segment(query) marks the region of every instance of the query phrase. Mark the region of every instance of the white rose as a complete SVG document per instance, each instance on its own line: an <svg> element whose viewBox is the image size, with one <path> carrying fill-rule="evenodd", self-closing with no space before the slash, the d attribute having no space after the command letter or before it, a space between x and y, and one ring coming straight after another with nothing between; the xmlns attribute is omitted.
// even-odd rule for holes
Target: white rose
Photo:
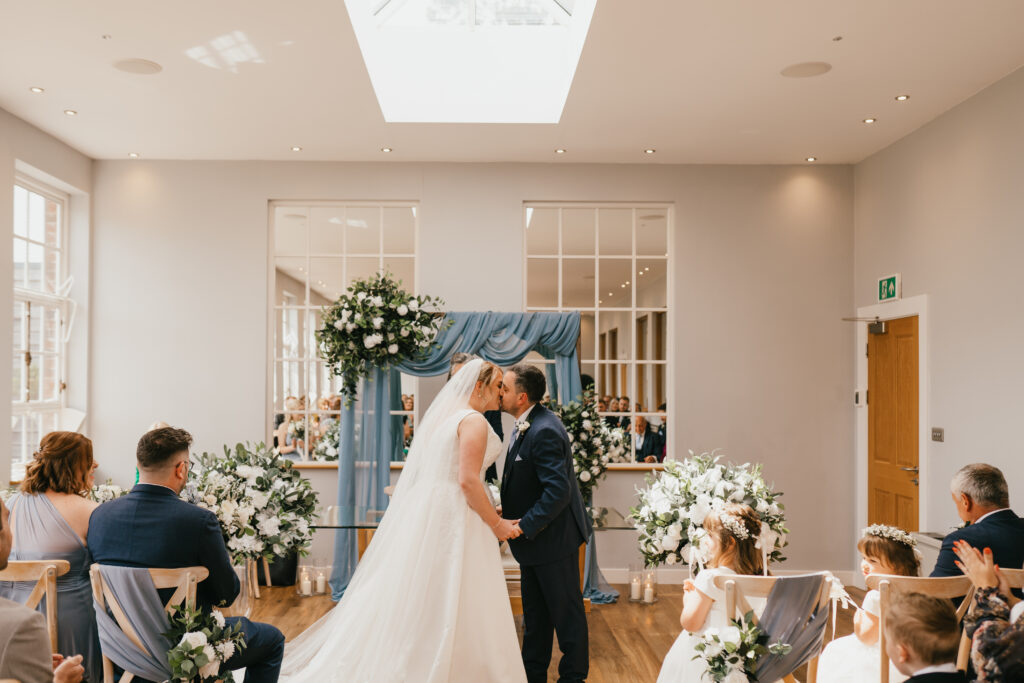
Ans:
<svg viewBox="0 0 1024 683"><path fill-rule="evenodd" d="M381 296L375 296L372 300L372 304L375 306L379 307L383 306L384 302Z"/></svg>
<svg viewBox="0 0 1024 683"><path fill-rule="evenodd" d="M353 321L355 322L359 322L361 321L363 317L361 313L356 313L353 317Z"/></svg>
<svg viewBox="0 0 1024 683"><path fill-rule="evenodd" d="M268 517L260 520L257 524L259 531L266 536L276 536L279 532L279 520L275 517Z"/></svg>
<svg viewBox="0 0 1024 683"><path fill-rule="evenodd" d="M260 510L266 507L269 501L269 495L261 491L252 491L251 496L253 505L255 509Z"/></svg>
<svg viewBox="0 0 1024 683"><path fill-rule="evenodd" d="M768 503L762 499L757 501L755 509L761 515L765 514L769 509Z"/></svg>
<svg viewBox="0 0 1024 683"><path fill-rule="evenodd" d="M343 319L339 319L334 322L334 327L340 331L340 330L344 329L346 325L344 320Z"/></svg>
<svg viewBox="0 0 1024 683"><path fill-rule="evenodd" d="M211 613L213 618L215 622L219 628L224 628L226 622L224 617L222 613L218 610L214 609Z"/></svg>
<svg viewBox="0 0 1024 683"><path fill-rule="evenodd" d="M377 345L376 335L369 335L363 338L365 348L370 349Z"/></svg>
<svg viewBox="0 0 1024 683"><path fill-rule="evenodd" d="M383 325L384 319L380 316L373 318L372 322L374 329L381 329L382 325Z"/></svg>
<svg viewBox="0 0 1024 683"><path fill-rule="evenodd" d="M204 501L209 505L214 505L218 502L216 496L209 494L205 496Z"/></svg>
<svg viewBox="0 0 1024 683"><path fill-rule="evenodd" d="M661 548L666 551L672 551L676 550L679 544L679 539L674 537L670 535L667 535L662 538L661 543Z"/></svg>
<svg viewBox="0 0 1024 683"><path fill-rule="evenodd" d="M402 338L408 337L410 333L408 328L402 328L400 331L400 336L404 337Z"/></svg>
<svg viewBox="0 0 1024 683"><path fill-rule="evenodd" d="M723 643L733 644L738 645L741 638L740 630L734 626L729 626L722 629L720 637Z"/></svg>
<svg viewBox="0 0 1024 683"><path fill-rule="evenodd" d="M666 564L670 565L674 565L678 561L676 553L670 553L666 558Z"/></svg>
<svg viewBox="0 0 1024 683"><path fill-rule="evenodd" d="M593 426L592 422L590 420L584 419L582 425L585 430L591 430Z"/></svg>
<svg viewBox="0 0 1024 683"><path fill-rule="evenodd" d="M351 316L351 311L347 308L342 310L341 320L345 321L347 322Z"/></svg>
<svg viewBox="0 0 1024 683"><path fill-rule="evenodd" d="M399 348L397 344L390 344L388 348L388 353L394 355L392 354L397 354Z"/></svg>
<svg viewBox="0 0 1024 683"><path fill-rule="evenodd" d="M405 316L409 311L408 307L404 304L402 304L397 307L397 313L401 316Z"/></svg>
<svg viewBox="0 0 1024 683"><path fill-rule="evenodd" d="M179 643L179 645L186 644L192 649L205 646L207 643L207 636L202 632L188 632L183 635L182 639Z"/></svg>
<svg viewBox="0 0 1024 683"><path fill-rule="evenodd" d="M723 679L723 683L749 683L749 679L743 671L739 669L734 669Z"/></svg>
<svg viewBox="0 0 1024 683"><path fill-rule="evenodd" d="M591 475L589 471L585 470L579 473L579 480L585 483L591 480Z"/></svg>
<svg viewBox="0 0 1024 683"><path fill-rule="evenodd" d="M359 301L363 301L366 297L367 296L365 292L361 291L357 293L357 298Z"/></svg>
<svg viewBox="0 0 1024 683"><path fill-rule="evenodd" d="M355 328L356 327L354 323L346 323L345 328L346 332L351 333Z"/></svg>
<svg viewBox="0 0 1024 683"><path fill-rule="evenodd" d="M409 300L408 306L411 311L419 311L419 304L417 299L414 298Z"/></svg>

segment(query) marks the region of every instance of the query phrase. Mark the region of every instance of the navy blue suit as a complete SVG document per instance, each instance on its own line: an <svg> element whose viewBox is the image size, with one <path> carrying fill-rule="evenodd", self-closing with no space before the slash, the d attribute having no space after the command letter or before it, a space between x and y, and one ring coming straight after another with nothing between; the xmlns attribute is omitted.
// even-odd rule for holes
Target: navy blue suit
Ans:
<svg viewBox="0 0 1024 683"><path fill-rule="evenodd" d="M923 674L919 676L913 676L907 679L904 683L967 683L967 678L963 672L958 671L954 673L942 672L935 672Z"/></svg>
<svg viewBox="0 0 1024 683"><path fill-rule="evenodd" d="M93 512L89 521L88 538L90 550L96 563L119 566L155 568L179 568L204 565L209 571L209 577L197 586L197 605L203 608L232 603L239 593L240 585L231 563L218 520L214 513L182 500L168 487L139 483L124 497L107 502ZM225 663L227 670L246 668L246 683L272 683L277 681L284 650L284 637L278 629L270 625L252 622L244 618L228 618L229 623L241 622L248 646ZM173 588L159 591L164 602L172 596Z"/></svg>
<svg viewBox="0 0 1024 683"><path fill-rule="evenodd" d="M957 558L953 550L953 543L961 539L980 551L990 547L995 561L1000 567L1017 569L1024 567L1024 520L1008 509L993 513L979 522L953 531L944 538L936 564L930 576L934 577L957 576L963 574L955 564ZM1020 591L1014 591L1020 598Z"/></svg>
<svg viewBox="0 0 1024 683"><path fill-rule="evenodd" d="M581 593L578 557L579 547L590 537L591 525L576 479L568 436L558 417L542 406L536 404L525 419L531 424L512 444L506 458L501 490L502 514L506 519L518 519L523 535L508 542L512 553L520 565L524 621L523 659L529 683L547 681L547 669L551 660L553 636L556 632L563 655L559 665L560 681L584 681L588 673L589 665L587 621Z"/></svg>
<svg viewBox="0 0 1024 683"><path fill-rule="evenodd" d="M654 456L660 463L664 458L664 444L659 434L648 425L644 433L644 440L642 445L636 449L635 458L636 462L644 462L648 456ZM637 441L634 435L634 443Z"/></svg>

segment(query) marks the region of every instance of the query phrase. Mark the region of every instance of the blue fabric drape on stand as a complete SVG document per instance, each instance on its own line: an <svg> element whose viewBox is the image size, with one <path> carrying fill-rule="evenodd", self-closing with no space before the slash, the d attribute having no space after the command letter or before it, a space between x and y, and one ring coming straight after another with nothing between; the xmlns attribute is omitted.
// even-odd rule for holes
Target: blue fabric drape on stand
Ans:
<svg viewBox="0 0 1024 683"><path fill-rule="evenodd" d="M548 367L550 397L564 403L577 399L583 394L576 348L580 327L580 313L527 313L453 312L446 314L442 331L426 354L406 361L393 368L374 368L363 382L360 400L343 412L339 437L339 478L338 503L343 514L353 510L352 517L386 509L387 497L383 490L390 481L389 461L402 459L402 420L389 415L389 410L400 410L400 373L418 376L434 376L448 373L451 357L457 352L472 353L501 366L509 366L521 361L532 351L555 361L553 371ZM347 588L357 561L357 538L355 530L338 530L336 534L334 567L331 580L332 598L338 600ZM598 588L600 577L591 539L588 543L586 595L596 602L611 602ZM357 440L354 428L358 418L362 437Z"/></svg>

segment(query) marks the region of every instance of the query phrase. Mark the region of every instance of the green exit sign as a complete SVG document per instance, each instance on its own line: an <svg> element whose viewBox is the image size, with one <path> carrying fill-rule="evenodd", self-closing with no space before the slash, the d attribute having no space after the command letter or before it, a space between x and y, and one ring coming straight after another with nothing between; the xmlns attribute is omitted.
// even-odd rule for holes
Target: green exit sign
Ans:
<svg viewBox="0 0 1024 683"><path fill-rule="evenodd" d="M901 278L900 274L889 275L878 280L878 302L895 301L901 299L902 295L901 286Z"/></svg>

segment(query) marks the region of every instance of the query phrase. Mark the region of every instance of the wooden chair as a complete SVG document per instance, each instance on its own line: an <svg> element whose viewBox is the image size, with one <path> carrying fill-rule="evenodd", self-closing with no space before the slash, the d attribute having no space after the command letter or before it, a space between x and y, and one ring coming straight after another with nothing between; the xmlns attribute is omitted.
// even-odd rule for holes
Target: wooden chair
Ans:
<svg viewBox="0 0 1024 683"><path fill-rule="evenodd" d="M208 577L209 571L205 567L198 566L176 569L162 569L152 568L148 570L156 589L175 588L174 593L164 606L168 614L173 614L175 605L184 602L195 602L197 584ZM102 565L92 564L90 574L94 597L101 609L109 609L118 625L130 641L144 653L146 650L127 617L123 608L114 597L102 577ZM103 655L104 683L114 683L113 662ZM120 678L120 683L129 683L134 679L134 675L126 673Z"/></svg>
<svg viewBox="0 0 1024 683"><path fill-rule="evenodd" d="M523 609L521 587L521 572L517 565L516 567L506 567L504 571L509 594L511 608L514 616L523 615ZM586 553L586 543L580 545L578 559L581 591L585 589L585 582L586 578L584 574ZM584 598L584 608L586 613L590 613L591 609L591 602L589 598Z"/></svg>
<svg viewBox="0 0 1024 683"><path fill-rule="evenodd" d="M52 653L57 654L57 601L56 578L65 574L70 570L70 563L66 560L41 560L37 561L10 561L6 569L0 571L0 581L37 582L24 605L31 609L36 609L45 595L46 598L46 618Z"/></svg>
<svg viewBox="0 0 1024 683"><path fill-rule="evenodd" d="M726 593L725 613L728 619L736 619L753 610L747 598L768 598L776 581L781 577L774 576L723 575L715 577L715 585ZM827 606L830 600L831 578L824 582L817 604L819 609ZM818 654L807 662L807 683L816 683ZM797 683L796 679L791 673L782 679L788 683ZM758 618L754 615L755 624Z"/></svg>
<svg viewBox="0 0 1024 683"><path fill-rule="evenodd" d="M893 592L916 592L939 598L950 599L964 597L956 611L957 617L961 622L971 604L975 589L970 579L966 576L946 577L911 577L892 575L870 575L866 578L867 588L878 590L880 595L879 643L880 657L880 683L889 683L889 659L886 651L885 632L885 622ZM958 669L966 670L970 652L970 640L966 637L966 633L962 632L957 661Z"/></svg>

